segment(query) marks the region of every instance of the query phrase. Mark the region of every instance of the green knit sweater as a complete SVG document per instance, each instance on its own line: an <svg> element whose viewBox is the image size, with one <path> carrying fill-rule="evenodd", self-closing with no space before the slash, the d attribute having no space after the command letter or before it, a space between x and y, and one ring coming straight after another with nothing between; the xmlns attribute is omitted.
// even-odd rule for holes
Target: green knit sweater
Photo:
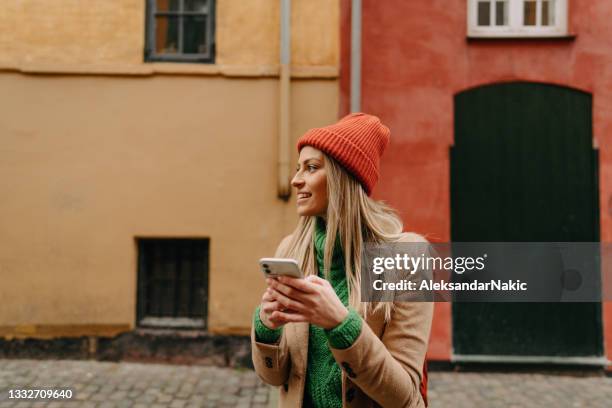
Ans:
<svg viewBox="0 0 612 408"><path fill-rule="evenodd" d="M330 346L339 349L347 348L352 345L361 332L362 320L356 311L349 307L349 313L343 322L333 329L327 330L311 324L309 328L308 359L304 400L304 407L342 407L341 370L330 351ZM316 258L319 276L328 279L337 295L344 305L348 306L348 289L344 267L344 258L339 239L334 248L330 273L326 277L323 270L323 261L325 241L325 223L321 218L317 218L314 241ZM259 306L254 313L255 332L257 341L271 344L277 342L282 333L282 328L274 330L267 328L259 319Z"/></svg>

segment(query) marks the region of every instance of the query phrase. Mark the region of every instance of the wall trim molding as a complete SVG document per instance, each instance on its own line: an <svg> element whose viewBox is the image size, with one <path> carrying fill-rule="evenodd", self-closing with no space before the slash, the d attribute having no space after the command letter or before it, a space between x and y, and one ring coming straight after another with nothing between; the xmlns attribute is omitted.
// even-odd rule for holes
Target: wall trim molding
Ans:
<svg viewBox="0 0 612 408"><path fill-rule="evenodd" d="M0 326L0 337L7 340L18 339L50 339L64 337L77 337L88 336L113 337L125 332L132 330L131 324L35 324L28 324L26 325Z"/></svg>
<svg viewBox="0 0 612 408"><path fill-rule="evenodd" d="M172 63L113 64L70 64L14 63L0 61L0 72L12 72L35 75L67 75L112 76L146 76L169 75L204 76L243 77L280 77L280 65L239 65ZM339 66L291 66L291 78L316 78L335 79L339 77Z"/></svg>

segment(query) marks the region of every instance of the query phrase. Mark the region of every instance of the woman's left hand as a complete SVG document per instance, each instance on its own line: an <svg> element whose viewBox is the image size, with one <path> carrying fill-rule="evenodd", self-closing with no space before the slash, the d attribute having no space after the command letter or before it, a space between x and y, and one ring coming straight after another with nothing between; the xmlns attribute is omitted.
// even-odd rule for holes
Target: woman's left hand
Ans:
<svg viewBox="0 0 612 408"><path fill-rule="evenodd" d="M282 276L275 279L267 278L267 284L271 288L273 297L290 312L274 311L270 317L277 321L292 322L307 322L326 329L331 329L339 325L348 315L348 311L341 301L328 281L317 276L312 275L302 279Z"/></svg>

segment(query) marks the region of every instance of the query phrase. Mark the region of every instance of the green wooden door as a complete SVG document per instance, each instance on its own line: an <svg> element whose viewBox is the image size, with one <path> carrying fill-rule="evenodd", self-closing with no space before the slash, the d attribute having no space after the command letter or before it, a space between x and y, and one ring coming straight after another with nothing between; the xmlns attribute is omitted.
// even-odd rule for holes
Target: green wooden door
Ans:
<svg viewBox="0 0 612 408"><path fill-rule="evenodd" d="M455 144L451 151L451 237L453 242L472 242L599 241L597 166L596 150L592 149L591 95L562 87L531 83L508 83L477 88L458 94L455 98ZM453 307L453 353L458 356L602 356L603 352L601 305L596 303L456 303Z"/></svg>

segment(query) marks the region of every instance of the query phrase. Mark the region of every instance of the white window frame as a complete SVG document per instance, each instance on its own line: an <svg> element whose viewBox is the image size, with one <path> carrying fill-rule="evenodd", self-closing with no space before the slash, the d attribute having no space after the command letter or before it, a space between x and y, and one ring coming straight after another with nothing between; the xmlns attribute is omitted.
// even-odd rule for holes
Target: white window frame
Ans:
<svg viewBox="0 0 612 408"><path fill-rule="evenodd" d="M525 26L523 20L523 5L525 0L507 0L508 4L507 26L477 26L477 16L478 0L467 0L468 10L467 17L468 37L473 38L493 38L498 37L511 38L564 37L568 36L568 7L569 0L556 0L554 14L555 20L555 24L551 26ZM495 0L491 0L491 23L494 23L494 8ZM537 12L536 21L539 22L541 18L540 13L540 7L537 7Z"/></svg>

